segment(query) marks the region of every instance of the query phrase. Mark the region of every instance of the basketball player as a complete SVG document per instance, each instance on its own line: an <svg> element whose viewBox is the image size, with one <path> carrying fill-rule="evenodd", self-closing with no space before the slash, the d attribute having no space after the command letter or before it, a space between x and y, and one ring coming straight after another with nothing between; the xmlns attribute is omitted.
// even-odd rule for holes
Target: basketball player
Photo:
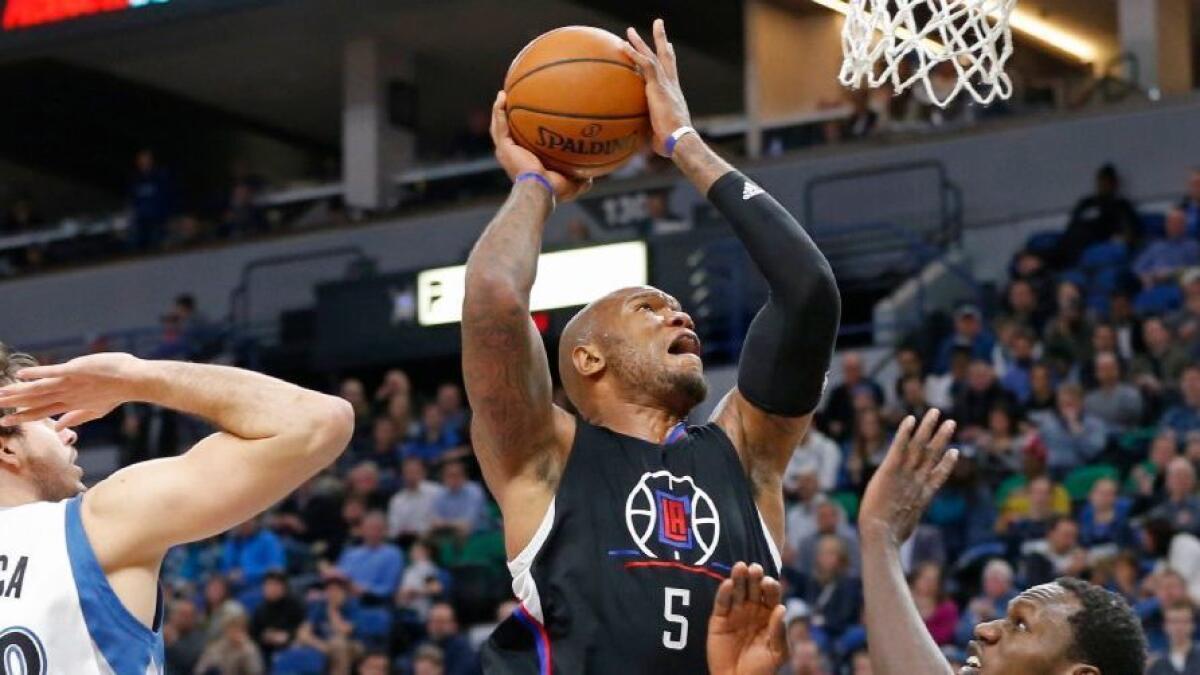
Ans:
<svg viewBox="0 0 1200 675"><path fill-rule="evenodd" d="M554 406L548 359L528 311L544 224L558 200L572 199L588 186L547 170L535 156L510 140L502 92L495 101L492 128L498 160L515 182L509 198L478 241L468 261L463 316L463 366L473 415L472 436L485 479L503 511L505 539L520 609L496 630L483 653L488 673L706 673L705 627L717 586L737 560L756 563L778 577L784 532L782 473L820 398L839 322L840 300L830 267L809 236L778 203L709 148L691 128L673 52L661 21L655 22L653 50L630 28L628 52L644 75L656 151L671 158L693 185L724 214L767 280L771 293L746 335L737 386L723 398L708 425L687 427L683 420L706 395L699 337L676 299L651 287L627 288L598 299L578 313L564 329L558 353L559 376L578 416Z"/></svg>
<svg viewBox="0 0 1200 675"><path fill-rule="evenodd" d="M354 412L346 402L255 373L226 367L175 362L145 361L126 354L96 354L51 366L37 366L31 358L0 347L0 553L0 672L28 675L157 674L163 673L162 598L158 584L159 569L168 547L211 537L263 511L335 459L349 441ZM220 429L182 455L128 466L84 493L71 427L93 420L130 401L146 402L207 419Z"/></svg>
<svg viewBox="0 0 1200 675"><path fill-rule="evenodd" d="M900 545L911 535L932 498L950 474L957 459L957 450L944 451L956 427L950 420L939 425L937 409L928 411L919 426L911 415L903 421L884 461L867 486L859 516L867 626L872 670L876 675L951 674L951 668L930 636L909 591L901 564ZM1010 602L1006 616L977 626L961 675L1140 675L1145 667L1146 647L1138 618L1121 597L1080 579L1064 578L1029 589Z"/></svg>

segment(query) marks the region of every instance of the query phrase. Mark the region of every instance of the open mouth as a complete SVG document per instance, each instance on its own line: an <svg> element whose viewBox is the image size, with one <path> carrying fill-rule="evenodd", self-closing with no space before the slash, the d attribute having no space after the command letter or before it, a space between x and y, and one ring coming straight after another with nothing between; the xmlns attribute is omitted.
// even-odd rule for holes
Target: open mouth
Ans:
<svg viewBox="0 0 1200 675"><path fill-rule="evenodd" d="M701 354L701 344L697 336L689 330L678 335L671 343L668 348L668 353L673 355L690 354L699 357Z"/></svg>
<svg viewBox="0 0 1200 675"><path fill-rule="evenodd" d="M982 664L979 652L979 645L973 640L968 646L968 654L963 667L959 670L959 675L977 675L981 672Z"/></svg>

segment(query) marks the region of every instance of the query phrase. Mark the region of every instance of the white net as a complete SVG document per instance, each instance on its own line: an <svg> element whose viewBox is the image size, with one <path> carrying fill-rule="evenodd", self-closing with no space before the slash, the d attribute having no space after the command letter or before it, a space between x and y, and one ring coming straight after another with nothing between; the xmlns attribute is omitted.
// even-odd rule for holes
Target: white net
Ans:
<svg viewBox="0 0 1200 675"><path fill-rule="evenodd" d="M923 85L930 101L944 107L965 89L978 102L986 105L997 99L1006 99L1012 94L1012 83L1004 68L1012 52L1012 38L1009 17L1018 0L849 0L843 35L844 60L839 79L846 86L875 88L890 84L896 95L917 84Z"/></svg>

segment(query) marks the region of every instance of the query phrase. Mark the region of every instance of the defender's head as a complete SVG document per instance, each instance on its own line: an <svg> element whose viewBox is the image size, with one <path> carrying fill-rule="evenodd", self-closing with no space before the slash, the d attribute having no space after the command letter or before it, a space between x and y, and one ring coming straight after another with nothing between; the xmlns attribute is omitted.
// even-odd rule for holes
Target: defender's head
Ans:
<svg viewBox="0 0 1200 675"><path fill-rule="evenodd" d="M565 392L585 418L594 419L614 402L635 403L664 410L682 418L706 397L707 388L700 356L701 345L689 315L683 312L677 299L653 287L634 287L615 291L585 307L564 328L559 350L559 368Z"/></svg>
<svg viewBox="0 0 1200 675"><path fill-rule="evenodd" d="M0 495L17 494L30 496L39 501L57 501L74 496L85 489L82 481L83 470L74 463L78 454L75 448L76 433L69 429L58 429L53 420L46 419L10 427L0 426ZM17 373L23 368L38 365L31 356L11 351L0 342L0 387L18 382ZM0 415L11 413L12 409L0 409Z"/></svg>
<svg viewBox="0 0 1200 675"><path fill-rule="evenodd" d="M1075 578L1061 578L1053 582L1028 589L1010 602L1007 616L976 626L975 640L970 643L968 664L960 672L965 675L1141 675L1146 658L1146 646L1139 620L1125 601L1119 596L1100 587Z"/></svg>

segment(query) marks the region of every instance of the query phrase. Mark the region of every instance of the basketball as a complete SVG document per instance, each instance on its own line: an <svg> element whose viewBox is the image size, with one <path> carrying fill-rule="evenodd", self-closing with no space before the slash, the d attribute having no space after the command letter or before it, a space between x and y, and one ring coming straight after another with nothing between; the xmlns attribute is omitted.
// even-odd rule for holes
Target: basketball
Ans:
<svg viewBox="0 0 1200 675"><path fill-rule="evenodd" d="M598 177L614 171L639 150L650 132L644 81L633 61L622 51L623 39L607 31L587 26L569 26L545 33L528 44L515 58L505 79L508 118L514 140L540 157L548 169L578 178Z"/></svg>

